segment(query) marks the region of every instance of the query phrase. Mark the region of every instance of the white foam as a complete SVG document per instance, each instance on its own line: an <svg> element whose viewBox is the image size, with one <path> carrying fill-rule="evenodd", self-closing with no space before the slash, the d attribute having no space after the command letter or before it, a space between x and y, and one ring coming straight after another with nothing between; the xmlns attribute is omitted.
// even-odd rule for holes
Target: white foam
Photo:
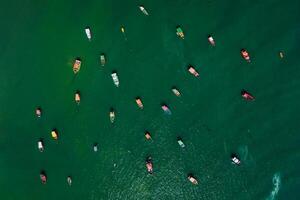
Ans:
<svg viewBox="0 0 300 200"><path fill-rule="evenodd" d="M278 173L274 174L274 175L272 180L274 187L270 194L267 198L267 200L274 200L274 199L278 193L279 189L280 189L281 181L280 175L281 174Z"/></svg>

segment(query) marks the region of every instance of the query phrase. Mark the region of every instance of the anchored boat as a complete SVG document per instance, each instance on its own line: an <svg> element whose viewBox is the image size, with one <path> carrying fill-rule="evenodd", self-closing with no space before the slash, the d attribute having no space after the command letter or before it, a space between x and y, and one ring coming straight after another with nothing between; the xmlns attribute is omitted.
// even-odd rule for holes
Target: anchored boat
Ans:
<svg viewBox="0 0 300 200"><path fill-rule="evenodd" d="M149 157L147 157L146 162L146 166L148 173L152 174L153 172L153 168L152 159L149 155Z"/></svg>
<svg viewBox="0 0 300 200"><path fill-rule="evenodd" d="M110 119L111 123L114 123L115 117L115 113L113 109L112 108L109 114Z"/></svg>
<svg viewBox="0 0 300 200"><path fill-rule="evenodd" d="M250 101L255 100L255 97L250 94L250 93L245 90L242 90L241 92L241 96L246 100Z"/></svg>
<svg viewBox="0 0 300 200"><path fill-rule="evenodd" d="M199 74L195 69L194 67L190 66L189 65L188 71L193 75L196 77L200 76L199 75Z"/></svg>
<svg viewBox="0 0 300 200"><path fill-rule="evenodd" d="M42 183L42 184L46 184L47 180L47 176L46 176L45 172L41 172L40 175L40 179Z"/></svg>
<svg viewBox="0 0 300 200"><path fill-rule="evenodd" d="M152 139L151 136L151 135L147 130L145 133L145 138L148 140Z"/></svg>
<svg viewBox="0 0 300 200"><path fill-rule="evenodd" d="M106 62L105 55L103 54L100 55L100 60L101 66L104 66Z"/></svg>
<svg viewBox="0 0 300 200"><path fill-rule="evenodd" d="M188 179L192 184L197 185L198 183L197 179L192 175L188 175Z"/></svg>
<svg viewBox="0 0 300 200"><path fill-rule="evenodd" d="M215 42L212 36L210 35L209 34L208 39L209 43L213 46L215 46Z"/></svg>
<svg viewBox="0 0 300 200"><path fill-rule="evenodd" d="M91 41L92 35L91 36L91 31L89 27L86 27L85 30L86 35L89 41Z"/></svg>
<svg viewBox="0 0 300 200"><path fill-rule="evenodd" d="M135 100L139 108L143 109L143 104L140 98L138 97L137 96L136 100Z"/></svg>
<svg viewBox="0 0 300 200"><path fill-rule="evenodd" d="M80 97L80 92L78 91L76 91L75 96L75 101L79 106L81 98Z"/></svg>
<svg viewBox="0 0 300 200"><path fill-rule="evenodd" d="M117 86L115 87L119 87L119 81L118 76L116 72L114 72L111 74L114 84Z"/></svg>
<svg viewBox="0 0 300 200"><path fill-rule="evenodd" d="M42 111L40 107L37 107L35 112L37 117L41 117L42 113Z"/></svg>
<svg viewBox="0 0 300 200"><path fill-rule="evenodd" d="M58 138L58 134L56 129L54 129L51 131L51 135L54 140L57 140Z"/></svg>
<svg viewBox="0 0 300 200"><path fill-rule="evenodd" d="M72 180L71 176L68 176L67 178L67 182L70 187L72 184Z"/></svg>
<svg viewBox="0 0 300 200"><path fill-rule="evenodd" d="M148 16L149 15L145 8L141 5L140 4L139 8L144 14Z"/></svg>
<svg viewBox="0 0 300 200"><path fill-rule="evenodd" d="M233 164L238 165L240 165L240 160L236 154L232 154L231 156L231 160Z"/></svg>
<svg viewBox="0 0 300 200"><path fill-rule="evenodd" d="M180 26L179 25L176 29L176 33L180 38L184 39L184 33Z"/></svg>
<svg viewBox="0 0 300 200"><path fill-rule="evenodd" d="M249 54L245 49L242 49L241 52L242 57L248 62L251 62Z"/></svg>
<svg viewBox="0 0 300 200"><path fill-rule="evenodd" d="M77 74L80 70L81 64L81 60L78 58L77 58L74 63L73 66L73 70L74 74Z"/></svg>
<svg viewBox="0 0 300 200"><path fill-rule="evenodd" d="M44 151L44 147L43 142L44 141L40 140L38 142L38 148L40 152L43 152Z"/></svg>
<svg viewBox="0 0 300 200"><path fill-rule="evenodd" d="M181 96L181 94L177 88L175 86L174 88L173 86L172 91L176 96Z"/></svg>
<svg viewBox="0 0 300 200"><path fill-rule="evenodd" d="M185 144L183 142L181 137L179 137L178 136L177 141L180 146L180 147L184 148L185 146Z"/></svg>
<svg viewBox="0 0 300 200"><path fill-rule="evenodd" d="M96 152L98 151L98 143L94 143L93 149L95 153Z"/></svg>
<svg viewBox="0 0 300 200"><path fill-rule="evenodd" d="M162 109L165 113L170 115L171 114L171 110L169 108L166 104L163 104L161 107Z"/></svg>

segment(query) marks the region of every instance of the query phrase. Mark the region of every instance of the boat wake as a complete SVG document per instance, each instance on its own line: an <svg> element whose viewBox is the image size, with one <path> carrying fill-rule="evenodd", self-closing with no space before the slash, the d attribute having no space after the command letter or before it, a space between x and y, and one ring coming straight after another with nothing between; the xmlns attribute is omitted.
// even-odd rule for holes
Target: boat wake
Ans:
<svg viewBox="0 0 300 200"><path fill-rule="evenodd" d="M266 199L267 200L273 200L276 196L278 193L280 188L281 182L280 174L279 173L275 173L277 174L274 174L272 181L274 186L273 189L270 194Z"/></svg>

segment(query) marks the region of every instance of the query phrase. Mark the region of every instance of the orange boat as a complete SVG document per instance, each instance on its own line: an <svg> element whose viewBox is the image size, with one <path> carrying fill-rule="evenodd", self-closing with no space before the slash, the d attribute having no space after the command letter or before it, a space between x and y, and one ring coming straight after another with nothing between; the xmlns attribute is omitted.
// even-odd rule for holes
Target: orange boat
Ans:
<svg viewBox="0 0 300 200"><path fill-rule="evenodd" d="M136 99L136 102L139 108L143 109L143 104L140 98L138 96Z"/></svg>
<svg viewBox="0 0 300 200"><path fill-rule="evenodd" d="M75 101L78 105L80 102L80 94L78 90L75 94Z"/></svg>
<svg viewBox="0 0 300 200"><path fill-rule="evenodd" d="M81 60L80 59L76 59L73 66L73 70L74 74L78 73L80 69L81 65Z"/></svg>

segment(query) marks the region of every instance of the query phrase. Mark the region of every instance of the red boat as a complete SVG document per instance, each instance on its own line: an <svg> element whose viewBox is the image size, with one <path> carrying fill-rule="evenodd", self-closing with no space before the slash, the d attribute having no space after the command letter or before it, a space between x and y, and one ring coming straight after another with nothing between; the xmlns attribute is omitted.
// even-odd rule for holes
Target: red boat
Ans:
<svg viewBox="0 0 300 200"><path fill-rule="evenodd" d="M40 177L42 184L46 184L47 181L47 177L45 173L43 172L41 172Z"/></svg>
<svg viewBox="0 0 300 200"><path fill-rule="evenodd" d="M249 100L250 101L255 99L254 96L253 96L248 92L246 90L242 90L241 93L242 97L246 100Z"/></svg>
<svg viewBox="0 0 300 200"><path fill-rule="evenodd" d="M146 166L148 173L152 174L153 172L153 166L151 157L148 157L146 160Z"/></svg>
<svg viewBox="0 0 300 200"><path fill-rule="evenodd" d="M252 61L250 59L249 53L244 49L242 49L241 52L242 57L248 62Z"/></svg>

